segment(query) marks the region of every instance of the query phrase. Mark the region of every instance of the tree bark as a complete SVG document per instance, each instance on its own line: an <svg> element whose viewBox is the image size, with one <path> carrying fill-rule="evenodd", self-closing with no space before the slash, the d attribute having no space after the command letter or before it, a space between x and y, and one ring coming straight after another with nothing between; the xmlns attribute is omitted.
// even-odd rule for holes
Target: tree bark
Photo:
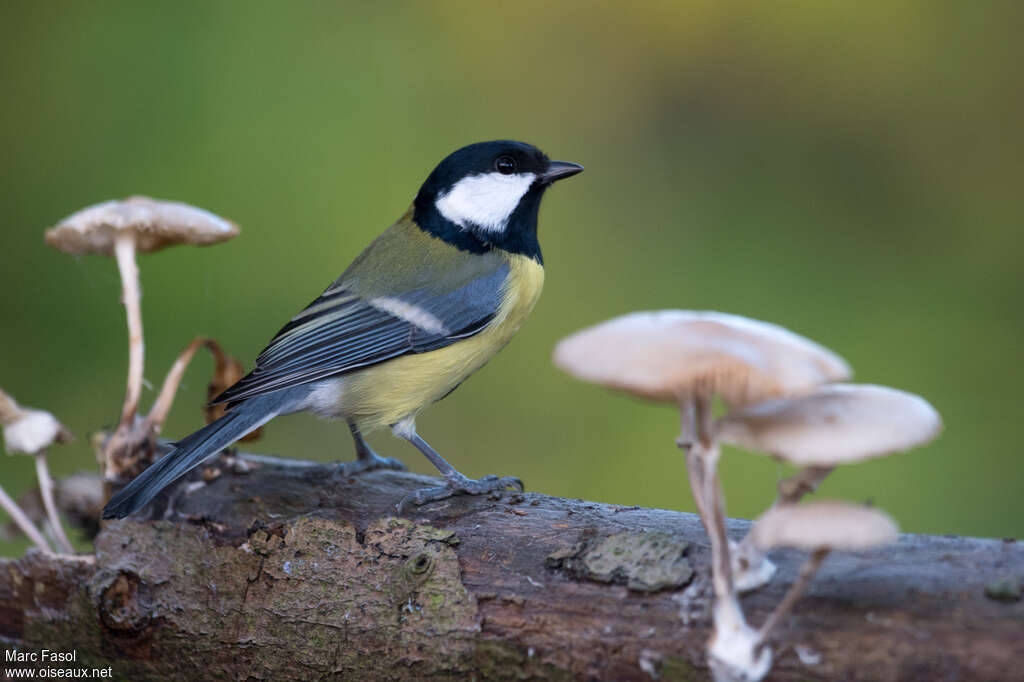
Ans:
<svg viewBox="0 0 1024 682"><path fill-rule="evenodd" d="M562 499L531 493L455 498L397 514L394 505L405 493L434 479L385 470L337 480L328 466L247 456L254 465L249 473L233 473L227 465L213 482L185 484L157 500L159 521L129 520L106 523L96 540L95 562L28 553L24 558L0 563L0 647L28 652L46 649L78 652L75 666L112 668L115 679L148 680L246 679L443 680L707 680L704 650L710 627L707 539L697 515ZM1024 680L1024 602L1013 600L1012 582L1024 578L1024 547L1016 541L904 535L896 546L873 552L830 556L775 638L772 680ZM793 551L772 556L780 568L773 582L742 599L750 623L760 625L783 595L804 557ZM729 521L729 537L741 539L750 523ZM1006 577L1012 589L999 592L989 584Z"/></svg>

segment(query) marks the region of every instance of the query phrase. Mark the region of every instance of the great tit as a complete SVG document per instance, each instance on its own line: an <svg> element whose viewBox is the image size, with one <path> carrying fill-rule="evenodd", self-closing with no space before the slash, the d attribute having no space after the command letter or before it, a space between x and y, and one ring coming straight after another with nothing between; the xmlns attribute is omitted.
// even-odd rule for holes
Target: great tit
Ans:
<svg viewBox="0 0 1024 682"><path fill-rule="evenodd" d="M224 416L178 442L173 449L112 497L102 513L104 518L122 518L142 508L161 490L244 435L280 415L309 410L323 417L346 419L353 438L358 459L347 464L347 473L398 464L374 454L362 435L386 426L419 449L444 477L446 485L417 490L399 503L423 504L459 493L478 494L522 486L517 478L490 476L473 481L456 470L416 432L415 418L426 406L445 397L507 344L531 312L541 292L545 273L537 233L539 203L550 184L583 171L579 164L551 160L536 147L520 142L502 140L473 144L453 152L432 171L404 216L372 242L337 279L278 332L258 357L254 369L213 401L229 406Z"/></svg>

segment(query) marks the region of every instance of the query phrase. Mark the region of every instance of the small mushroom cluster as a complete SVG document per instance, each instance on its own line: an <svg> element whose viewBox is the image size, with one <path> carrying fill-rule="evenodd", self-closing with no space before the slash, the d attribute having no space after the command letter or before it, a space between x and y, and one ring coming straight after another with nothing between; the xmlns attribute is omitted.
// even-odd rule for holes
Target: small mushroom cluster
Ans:
<svg viewBox="0 0 1024 682"><path fill-rule="evenodd" d="M884 386L845 384L825 384L806 394L771 400L734 411L717 422L717 437L721 442L755 452L766 453L777 459L802 468L793 476L779 481L777 498L770 512L781 512L797 504L805 494L814 492L824 479L839 465L854 463L911 449L935 438L941 429L941 419L933 407L919 396ZM744 591L755 589L771 579L774 570L752 532L733 549L733 567L737 589Z"/></svg>
<svg viewBox="0 0 1024 682"><path fill-rule="evenodd" d="M923 398L888 387L834 383L850 379L850 366L833 352L777 325L719 312L660 311L627 314L563 338L554 351L554 364L575 377L647 399L678 405L682 430L676 444L684 451L691 490L710 542L715 629L708 647L709 661L716 680L761 680L771 668L772 656L767 643L774 627L787 614L830 550L859 550L896 540L897 525L880 511L840 502L797 503L816 488L836 466L909 449L933 439L942 427L938 413ZM739 544L726 537L725 500L718 472L721 443L761 452L804 468L797 475L779 482L777 500ZM757 588L770 580L775 570L764 554L781 546L811 552L799 576L768 620L757 630L747 624L738 600L739 591ZM717 420L711 412L716 397L730 410Z"/></svg>
<svg viewBox="0 0 1024 682"><path fill-rule="evenodd" d="M54 485L47 462L47 450L52 444L69 442L73 436L52 414L43 410L22 407L8 394L0 389L0 425L2 429L5 450L9 455L16 454L30 455L35 459L37 475L41 495L52 532L60 551L72 555L75 551L65 532L54 497ZM52 550L45 537L18 504L0 487L0 505L28 538L42 551L49 554Z"/></svg>
<svg viewBox="0 0 1024 682"><path fill-rule="evenodd" d="M129 336L129 357L126 393L117 427L110 436L102 439L100 457L106 481L113 482L131 478L147 466L155 454L155 438L163 423L184 369L179 359L160 392L155 407L145 419L137 415L143 380L144 348L139 277L135 254L154 252L175 245L211 245L230 239L238 234L238 227L231 222L204 210L185 204L136 196L121 200L113 200L91 206L74 213L46 232L46 242L54 248L75 255L94 253L115 257L119 268ZM181 353L186 365L198 346L191 346ZM216 344L202 340L213 351Z"/></svg>
<svg viewBox="0 0 1024 682"><path fill-rule="evenodd" d="M46 242L54 248L75 255L94 253L115 257L120 272L129 336L128 384L118 423L112 433L99 432L91 439L103 469L107 497L112 484L127 481L146 467L160 452L157 437L168 414L185 369L199 347L206 347L214 357L215 371L207 392L210 399L238 380L244 372L240 363L225 352L215 340L199 337L192 341L180 354L165 379L147 416L137 414L143 381L144 348L137 253L154 252L170 246L182 244L202 246L218 243L234 237L240 231L233 223L201 209L185 204L137 196L122 200L108 201L77 211L46 232ZM7 453L27 453L35 456L41 495L56 544L62 552L73 553L73 548L65 533L54 498L54 485L46 463L46 449L51 443L70 440L70 433L48 412L23 408L0 390L0 416ZM47 539L15 501L0 487L0 506L41 551L52 552ZM222 414L223 406L207 406L207 424ZM259 436L259 429L242 439L251 440Z"/></svg>

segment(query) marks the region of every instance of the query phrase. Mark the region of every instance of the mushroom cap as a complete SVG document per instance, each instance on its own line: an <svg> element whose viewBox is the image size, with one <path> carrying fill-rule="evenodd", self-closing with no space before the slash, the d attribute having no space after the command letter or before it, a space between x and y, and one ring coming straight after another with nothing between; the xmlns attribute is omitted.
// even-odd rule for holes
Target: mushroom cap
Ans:
<svg viewBox="0 0 1024 682"><path fill-rule="evenodd" d="M115 237L126 230L137 234L136 250L140 252L153 252L176 244L208 245L227 240L237 235L240 231L234 223L202 209L183 203L159 200L141 196L134 196L123 200L112 200L90 206L71 215L46 232L46 243L55 248L71 254L98 253L113 255Z"/></svg>
<svg viewBox="0 0 1024 682"><path fill-rule="evenodd" d="M717 434L722 442L751 450L765 452L798 466L835 466L904 451L925 443L936 437L942 428L941 418L933 406L920 396L888 387L872 385L834 384L819 387L809 393L794 397L774 399L730 413L719 421Z"/></svg>
<svg viewBox="0 0 1024 682"><path fill-rule="evenodd" d="M72 439L71 433L50 413L43 410L18 408L18 413L13 419L5 420L2 428L5 451L9 454L17 453L34 455L56 442L66 442Z"/></svg>
<svg viewBox="0 0 1024 682"><path fill-rule="evenodd" d="M822 383L850 378L851 370L844 360L825 348L780 326L726 313L676 310L630 313L580 331L564 339L555 347L553 363L575 377L649 399L674 402L697 395L718 394L729 405L744 405L774 397L804 392Z"/></svg>
<svg viewBox="0 0 1024 682"><path fill-rule="evenodd" d="M751 531L751 539L757 548L764 551L780 547L787 547L810 551L821 549L840 550L859 550L893 542L898 538L898 527L891 517L877 509L848 503L833 501L823 501L797 505L773 507L759 518Z"/></svg>

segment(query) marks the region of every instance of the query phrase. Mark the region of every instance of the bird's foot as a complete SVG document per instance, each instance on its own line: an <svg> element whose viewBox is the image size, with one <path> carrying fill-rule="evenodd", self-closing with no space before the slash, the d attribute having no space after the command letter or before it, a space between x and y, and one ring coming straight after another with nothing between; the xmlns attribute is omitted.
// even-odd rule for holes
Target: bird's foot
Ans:
<svg viewBox="0 0 1024 682"><path fill-rule="evenodd" d="M524 488L522 481L518 478L509 476L501 477L494 475L488 475L476 480L461 475L448 477L446 485L419 489L406 495L396 506L399 512L410 504L417 506L449 498L457 494L480 495L508 490L523 492Z"/></svg>
<svg viewBox="0 0 1024 682"><path fill-rule="evenodd" d="M399 471L405 471L406 467L402 462L394 458L384 458L371 452L368 456L362 456L355 460L337 463L334 475L337 478L348 478L357 474L379 469L389 469Z"/></svg>

